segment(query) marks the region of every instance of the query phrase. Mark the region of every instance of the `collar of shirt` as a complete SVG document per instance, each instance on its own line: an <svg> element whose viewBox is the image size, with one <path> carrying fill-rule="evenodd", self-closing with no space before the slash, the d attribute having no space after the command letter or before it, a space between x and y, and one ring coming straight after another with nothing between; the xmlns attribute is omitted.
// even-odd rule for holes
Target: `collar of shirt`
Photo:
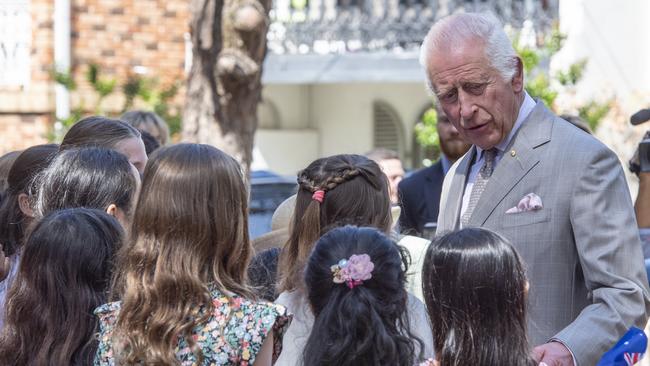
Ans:
<svg viewBox="0 0 650 366"><path fill-rule="evenodd" d="M452 164L450 160L443 154L442 153L440 158L441 162L443 171L443 174L446 175L450 168Z"/></svg>
<svg viewBox="0 0 650 366"><path fill-rule="evenodd" d="M525 91L524 100L519 110L519 114L515 123L507 138L500 142L496 147L498 151L495 160L495 164L497 164L503 155L503 150L507 148L514 135L534 108L536 103ZM476 146L477 154L470 168L467 178L465 188L462 199L460 217L462 217L468 206L472 189L478 173L484 162L483 150Z"/></svg>
<svg viewBox="0 0 650 366"><path fill-rule="evenodd" d="M526 118L527 118L534 108L536 104L532 97L524 90L524 99L521 106L519 110L518 116L512 129L506 138L494 147L498 150L496 159L497 163L503 152L508 146L512 139L523 123ZM477 156L476 163L481 162L482 165L483 155L483 151L480 147L476 146Z"/></svg>

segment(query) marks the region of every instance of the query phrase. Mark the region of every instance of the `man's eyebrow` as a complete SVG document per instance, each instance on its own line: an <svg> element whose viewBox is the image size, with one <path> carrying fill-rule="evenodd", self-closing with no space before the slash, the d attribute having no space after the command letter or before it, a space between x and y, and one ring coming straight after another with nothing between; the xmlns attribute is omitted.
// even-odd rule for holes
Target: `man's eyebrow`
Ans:
<svg viewBox="0 0 650 366"><path fill-rule="evenodd" d="M434 87L434 93L437 95L442 95L446 94L451 91L456 87L453 86L450 86L446 87L438 88Z"/></svg>

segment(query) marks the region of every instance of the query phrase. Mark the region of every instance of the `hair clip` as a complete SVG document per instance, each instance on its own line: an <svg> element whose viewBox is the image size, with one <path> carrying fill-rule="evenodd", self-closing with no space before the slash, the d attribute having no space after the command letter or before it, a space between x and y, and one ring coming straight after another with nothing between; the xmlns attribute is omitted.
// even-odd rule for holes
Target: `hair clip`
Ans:
<svg viewBox="0 0 650 366"><path fill-rule="evenodd" d="M322 203L324 198L325 192L324 190L317 190L313 193L312 198L312 199L317 201L320 203Z"/></svg>
<svg viewBox="0 0 650 366"><path fill-rule="evenodd" d="M359 255L353 255L348 259L341 259L337 264L330 266L333 277L333 282L338 284L345 283L351 289L359 285L363 284L363 282L372 278L371 274L374 268L374 264L371 260L369 255L365 254L361 254Z"/></svg>

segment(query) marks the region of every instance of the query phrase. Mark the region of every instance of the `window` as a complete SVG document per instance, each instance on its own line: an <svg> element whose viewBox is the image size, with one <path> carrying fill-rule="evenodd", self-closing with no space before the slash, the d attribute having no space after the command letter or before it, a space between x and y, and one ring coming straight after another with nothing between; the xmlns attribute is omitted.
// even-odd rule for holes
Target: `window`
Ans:
<svg viewBox="0 0 650 366"><path fill-rule="evenodd" d="M400 119L398 115L392 107L388 103L380 101L376 101L373 105L374 137L374 148L383 148L395 151L402 157L404 153L403 134L403 127Z"/></svg>

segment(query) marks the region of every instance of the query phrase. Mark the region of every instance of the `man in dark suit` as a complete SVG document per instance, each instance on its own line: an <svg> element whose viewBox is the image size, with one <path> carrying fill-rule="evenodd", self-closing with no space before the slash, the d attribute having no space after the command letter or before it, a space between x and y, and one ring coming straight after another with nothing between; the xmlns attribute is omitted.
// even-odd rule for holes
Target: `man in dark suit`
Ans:
<svg viewBox="0 0 650 366"><path fill-rule="evenodd" d="M427 223L436 223L439 211L439 205L442 186L445 175L453 163L467 152L471 145L462 138L441 109L436 106L437 116L437 127L441 151L441 157L436 163L429 167L421 170L401 181L398 187L398 192L400 200L401 212L399 223L401 232L406 234L422 236ZM435 227L431 227L432 231L435 231Z"/></svg>

